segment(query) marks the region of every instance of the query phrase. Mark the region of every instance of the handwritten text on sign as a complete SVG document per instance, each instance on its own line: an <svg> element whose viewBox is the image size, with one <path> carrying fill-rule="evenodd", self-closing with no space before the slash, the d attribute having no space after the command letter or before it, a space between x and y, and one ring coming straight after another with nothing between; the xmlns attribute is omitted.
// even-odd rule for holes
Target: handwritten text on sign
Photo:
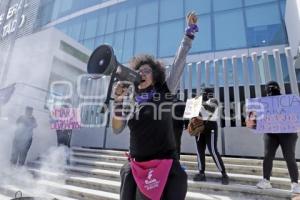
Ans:
<svg viewBox="0 0 300 200"><path fill-rule="evenodd" d="M300 131L300 98L295 95L281 95L277 96L264 97L260 98L247 99L246 103L246 107L247 113L252 112L256 113L256 117L257 123L255 132L260 133L294 133Z"/></svg>
<svg viewBox="0 0 300 200"><path fill-rule="evenodd" d="M80 128L80 126L78 114L77 109L73 108L56 108L51 111L51 117L54 119L51 124L51 129L61 130L70 129L75 129Z"/></svg>

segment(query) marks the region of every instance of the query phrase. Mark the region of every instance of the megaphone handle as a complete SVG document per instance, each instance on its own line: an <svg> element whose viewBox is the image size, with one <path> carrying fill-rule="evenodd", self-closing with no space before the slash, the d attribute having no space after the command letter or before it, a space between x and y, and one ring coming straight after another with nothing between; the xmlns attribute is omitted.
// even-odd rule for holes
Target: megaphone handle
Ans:
<svg viewBox="0 0 300 200"><path fill-rule="evenodd" d="M114 100L111 98L111 95L113 84L114 83L116 78L115 75L115 69L113 73L112 73L108 88L107 92L107 96L105 102L104 102L108 107L109 105L110 100Z"/></svg>

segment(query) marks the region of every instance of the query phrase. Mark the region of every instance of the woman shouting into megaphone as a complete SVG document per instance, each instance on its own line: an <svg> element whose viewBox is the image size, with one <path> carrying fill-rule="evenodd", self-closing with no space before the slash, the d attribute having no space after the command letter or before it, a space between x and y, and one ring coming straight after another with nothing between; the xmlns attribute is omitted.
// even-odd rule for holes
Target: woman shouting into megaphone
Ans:
<svg viewBox="0 0 300 200"><path fill-rule="evenodd" d="M114 133L121 133L127 123L130 130L130 145L129 162L124 165L121 170L121 181L120 200L135 200L136 194L144 199L184 200L187 192L187 174L182 168L177 158L175 140L173 131L172 110L172 105L173 95L176 91L184 67L186 62L186 57L191 47L196 32L198 32L197 21L197 17L195 12L190 12L187 16L187 27L182 41L175 57L171 70L170 75L166 78L165 68L161 62L148 55L142 55L134 57L130 63L131 68L140 74L141 81L137 88L136 94L134 98L135 104L133 111L129 119L124 117L124 112L119 112L123 105L124 95L126 96L127 90L121 84L117 84L115 91L115 110L112 123Z"/></svg>

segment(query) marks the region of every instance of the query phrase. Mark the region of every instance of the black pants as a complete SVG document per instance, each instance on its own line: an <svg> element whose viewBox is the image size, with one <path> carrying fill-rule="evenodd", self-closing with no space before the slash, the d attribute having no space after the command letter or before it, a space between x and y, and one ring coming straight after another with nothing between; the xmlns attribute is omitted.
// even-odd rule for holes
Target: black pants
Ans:
<svg viewBox="0 0 300 200"><path fill-rule="evenodd" d="M280 145L282 150L283 156L287 164L288 169L290 177L292 182L298 182L298 175L299 177L298 168L295 158L295 150L298 137L298 135L293 133L288 133L286 134L265 134L264 137L264 148L265 154L264 152L263 171L263 175L265 179L270 180L273 164L273 160L275 156L278 146Z"/></svg>
<svg viewBox="0 0 300 200"><path fill-rule="evenodd" d="M180 159L181 145L181 140L183 129L183 127L174 127L173 129L174 133L176 146L177 157L178 161Z"/></svg>
<svg viewBox="0 0 300 200"><path fill-rule="evenodd" d="M27 155L28 152L32 143L32 137L26 139L22 139L18 137L15 137L13 141L12 149L11 160L10 159L11 164L15 165L19 164L17 165L23 166L25 162Z"/></svg>
<svg viewBox="0 0 300 200"><path fill-rule="evenodd" d="M174 160L171 168L169 174L167 182L161 199L166 200L184 200L187 192L187 175L185 171L181 168L179 161L175 160ZM131 170L130 165L127 161L122 167L120 173L121 179L120 196L120 200L148 200L148 198L143 195L137 190L137 186L134 179Z"/></svg>
<svg viewBox="0 0 300 200"><path fill-rule="evenodd" d="M68 146L66 147L70 147L71 139L72 135L72 131L71 129L67 129L65 130L56 130L57 134L57 144L58 146L63 145Z"/></svg>
<svg viewBox="0 0 300 200"><path fill-rule="evenodd" d="M218 137L218 129L217 122L213 121L206 121L205 128L204 132L198 137L195 137L197 149L197 154L198 168L201 174L205 172L205 155L206 145L218 169L222 174L226 173L225 167L222 159L218 151L217 145ZM214 130L214 133L212 133L212 130Z"/></svg>

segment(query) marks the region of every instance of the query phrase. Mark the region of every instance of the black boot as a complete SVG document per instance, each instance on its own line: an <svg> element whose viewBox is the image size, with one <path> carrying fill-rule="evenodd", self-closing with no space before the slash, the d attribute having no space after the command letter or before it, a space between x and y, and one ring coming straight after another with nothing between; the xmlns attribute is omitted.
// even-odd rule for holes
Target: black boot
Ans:
<svg viewBox="0 0 300 200"><path fill-rule="evenodd" d="M193 177L194 182L195 181L206 181L206 178L205 173L199 173L197 174Z"/></svg>
<svg viewBox="0 0 300 200"><path fill-rule="evenodd" d="M227 174L225 173L223 173L222 176L221 181L223 185L228 185L229 183L229 178Z"/></svg>

